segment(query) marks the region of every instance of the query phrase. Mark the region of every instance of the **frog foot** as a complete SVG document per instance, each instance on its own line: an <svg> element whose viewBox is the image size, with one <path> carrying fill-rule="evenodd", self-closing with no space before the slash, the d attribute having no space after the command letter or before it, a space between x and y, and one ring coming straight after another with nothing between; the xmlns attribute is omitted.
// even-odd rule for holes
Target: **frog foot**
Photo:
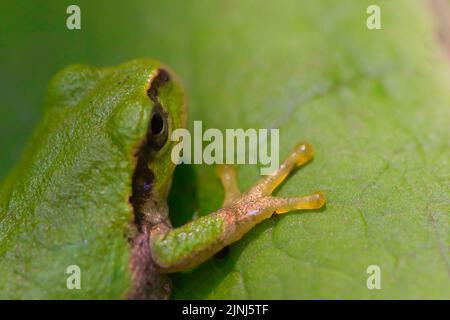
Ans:
<svg viewBox="0 0 450 320"><path fill-rule="evenodd" d="M224 215L229 214L234 224L239 224L241 229L236 236L240 237L256 224L275 213L280 214L303 209L317 209L322 207L326 201L325 195L319 191L300 197L279 197L270 195L279 186L294 169L306 163L312 159L314 152L312 146L308 143L299 143L285 161L271 174L261 179L257 182L246 192L241 194L237 185L235 167L231 165L219 165L216 171L222 183L225 193L223 205L225 209ZM232 210L226 210L227 207Z"/></svg>
<svg viewBox="0 0 450 320"><path fill-rule="evenodd" d="M318 191L306 196L285 198L271 196L272 192L281 184L294 169L306 163L311 160L314 154L314 150L309 143L304 142L298 144L286 160L282 163L280 167L271 174L263 178L257 182L246 192L241 194L237 185L236 172L234 165L217 165L216 172L219 177L225 192L223 207L233 207L245 203L249 204L254 203L249 207L258 207L260 211L274 210L270 213L275 213L280 214L295 210L306 209L317 209L322 207L325 203L325 196L322 192Z"/></svg>

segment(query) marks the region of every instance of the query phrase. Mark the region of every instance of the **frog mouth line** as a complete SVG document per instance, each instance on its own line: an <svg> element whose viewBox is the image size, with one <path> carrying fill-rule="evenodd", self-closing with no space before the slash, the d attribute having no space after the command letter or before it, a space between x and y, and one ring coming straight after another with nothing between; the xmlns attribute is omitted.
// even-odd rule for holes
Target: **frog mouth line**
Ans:
<svg viewBox="0 0 450 320"><path fill-rule="evenodd" d="M148 164L153 161L157 153L167 141L167 136L161 133L164 128L164 119L161 117L167 117L163 109L159 100L159 88L170 80L169 74L163 69L158 69L156 74L150 81L149 87L147 91L147 96L153 103L152 115L147 127L147 132L135 154L136 164L132 179L132 196L129 198L133 208L135 218L135 222L140 232L144 223L150 228L152 223L150 221L146 221L145 217L152 214L157 216L158 204L152 205L152 193L155 182L155 173L150 169ZM155 134L155 130L159 133Z"/></svg>
<svg viewBox="0 0 450 320"><path fill-rule="evenodd" d="M137 157L137 162L135 170L133 174L132 181L132 196L130 197L130 201L133 208L134 216L134 221L139 230L142 231L142 225L144 222L144 216L143 209L144 205L148 202L152 195L152 191L155 179L155 176L152 170L148 168L147 164L149 160L149 156L144 147L139 150Z"/></svg>
<svg viewBox="0 0 450 320"><path fill-rule="evenodd" d="M161 148L158 142L154 141L155 136L151 134L152 126L156 126L152 121L152 116L148 125L147 133L141 142L136 151L134 156L136 165L132 177L132 195L128 198L133 210L135 232L130 240L131 248L130 266L133 274L133 289L127 295L127 299L166 299L170 296L171 286L170 279L165 275L160 274L156 269L152 259L149 244L149 230L154 226L157 221L162 219L160 204L154 202L154 197L153 193L155 182L155 175L148 165L153 159ZM152 114L157 110L162 109L159 101L158 94L159 89L162 85L170 80L168 73L162 69L158 69L157 74L151 79L147 93L148 98L153 102L153 107Z"/></svg>

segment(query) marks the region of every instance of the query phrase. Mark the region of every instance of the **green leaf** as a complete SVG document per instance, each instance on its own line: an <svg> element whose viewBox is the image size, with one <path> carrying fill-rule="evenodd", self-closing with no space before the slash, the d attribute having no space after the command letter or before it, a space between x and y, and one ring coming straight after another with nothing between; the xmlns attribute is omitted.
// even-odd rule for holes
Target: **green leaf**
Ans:
<svg viewBox="0 0 450 320"><path fill-rule="evenodd" d="M193 2L131 1L106 6L90 1L78 1L82 11L82 31L64 30L63 16L66 6L58 1L37 5L15 2L1 11L0 30L6 30L5 49L0 50L2 131L0 167L9 169L37 119L45 87L50 75L70 63L79 62L97 65L113 65L137 56L146 56L164 61L180 74L189 94L190 120L202 120L205 128L280 128L281 159L285 157L298 140L308 140L316 150L315 160L290 178L278 191L283 195L300 195L323 189L329 200L324 210L289 214L263 222L232 247L226 258L213 258L192 272L174 275L173 298L450 298L449 235L449 122L450 117L449 68L433 35L434 20L421 1L404 0L390 1L347 0L343 1L235 1L217 2L206 0ZM171 214L176 223L186 222L192 210L205 214L220 207L222 192L212 166L184 166L176 173L171 203L185 204L172 207ZM371 3L381 6L382 30L368 30L366 9ZM239 166L239 184L244 190L260 177L256 166ZM381 290L367 290L368 265L378 265L381 269ZM28 20L14 19L20 11ZM193 193L180 192L181 187Z"/></svg>
<svg viewBox="0 0 450 320"><path fill-rule="evenodd" d="M430 18L420 3L408 1L380 2L383 30L367 30L366 23L368 2L307 1L295 4L291 1L282 5L259 2L259 6L229 3L212 21L194 56L207 64L195 73L191 103L195 119L201 118L208 127L280 128L282 156L286 156L296 142L303 139L310 141L317 151L314 162L298 171L278 192L284 195L299 195L323 189L329 198L326 210L283 216L264 222L233 246L225 259L214 258L191 273L176 275L174 298L443 298L450 298L448 251L449 219L448 199L450 94L448 90L449 72L432 37ZM202 167L197 174L198 196L201 212L205 213L220 206L220 199L210 198L211 190L220 190L211 169ZM381 267L382 290L367 290L368 265L377 265ZM259 178L257 168L240 166L239 182L243 190Z"/></svg>

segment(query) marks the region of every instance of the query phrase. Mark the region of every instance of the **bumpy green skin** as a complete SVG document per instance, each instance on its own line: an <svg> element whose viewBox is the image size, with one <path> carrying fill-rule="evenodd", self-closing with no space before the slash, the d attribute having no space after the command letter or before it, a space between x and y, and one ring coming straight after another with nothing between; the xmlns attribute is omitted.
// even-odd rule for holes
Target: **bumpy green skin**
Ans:
<svg viewBox="0 0 450 320"><path fill-rule="evenodd" d="M133 213L128 201L131 191L131 183L135 160L133 154L146 133L153 104L146 94L150 77L160 65L150 60L135 60L117 67L100 69L78 65L70 66L56 75L49 85L44 115L18 165L0 187L0 298L123 298L132 288L130 264L130 246L127 238L132 231ZM184 126L183 93L181 87L175 83L161 97L170 115L172 128ZM158 187L165 192L169 186L173 168L168 159L171 147L169 142L164 148L153 166ZM81 269L81 290L67 290L66 285L66 267L77 264Z"/></svg>

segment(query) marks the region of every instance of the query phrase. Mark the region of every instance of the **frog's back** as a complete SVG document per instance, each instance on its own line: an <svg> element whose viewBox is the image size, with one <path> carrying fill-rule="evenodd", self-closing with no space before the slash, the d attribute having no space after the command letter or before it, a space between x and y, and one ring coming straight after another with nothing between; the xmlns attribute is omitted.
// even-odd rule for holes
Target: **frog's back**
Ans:
<svg viewBox="0 0 450 320"><path fill-rule="evenodd" d="M132 273L129 266L130 256L130 228L133 224L133 212L128 200L131 194L131 183L135 162L134 155L147 130L152 104L145 96L149 80L157 70L158 64L150 60L136 60L114 68L98 69L76 65L67 68L55 76L49 86L43 118L39 124L18 165L3 183L0 192L0 298L123 298L132 287ZM70 265L77 265L81 271L81 290L68 290L66 282L70 275L65 272Z"/></svg>

